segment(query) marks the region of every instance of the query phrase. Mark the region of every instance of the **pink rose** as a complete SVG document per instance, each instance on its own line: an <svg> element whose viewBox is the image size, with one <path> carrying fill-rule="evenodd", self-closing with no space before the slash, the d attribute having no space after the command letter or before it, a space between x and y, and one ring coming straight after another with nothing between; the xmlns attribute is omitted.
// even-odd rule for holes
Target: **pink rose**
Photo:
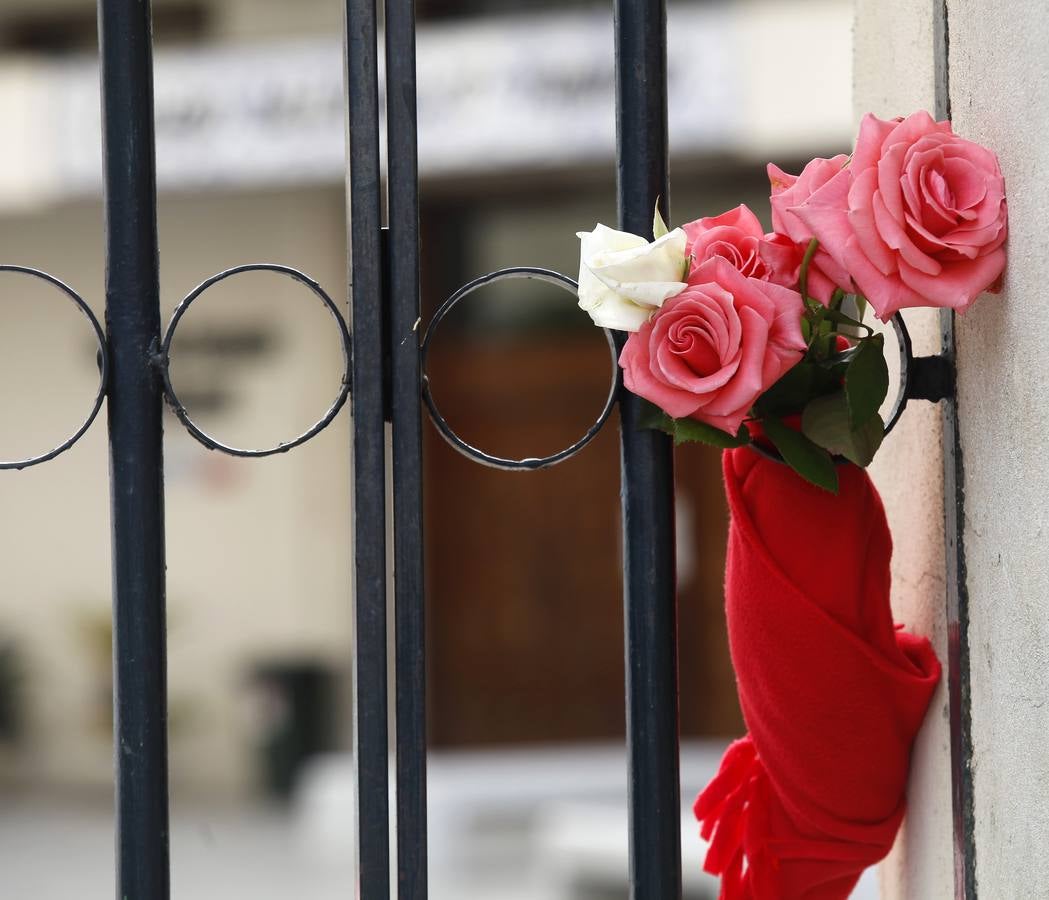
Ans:
<svg viewBox="0 0 1049 900"><path fill-rule="evenodd" d="M759 253L759 246L765 236L764 230L756 215L745 205L741 205L718 216L698 219L681 227L686 237L686 255L691 257L690 269L687 280L691 281L694 273L709 260L715 257L724 258L745 276L767 280L771 271Z"/></svg>
<svg viewBox="0 0 1049 900"><path fill-rule="evenodd" d="M744 275L724 257L715 256L697 269L688 287L665 303L655 316L629 337L620 356L626 388L658 405L673 418L691 417L735 435L756 399L802 358L805 348L800 326L803 309L800 294L788 288Z"/></svg>
<svg viewBox="0 0 1049 900"><path fill-rule="evenodd" d="M762 247L762 255L772 272L771 280L793 287L798 284L801 264L807 247L814 235L812 230L792 209L808 200L811 195L840 173L848 160L847 155L841 154L830 159L818 158L811 160L798 176L787 173L771 162L767 168L771 189L770 201L774 233ZM829 304L833 291L838 287L847 292L853 292L855 288L848 273L821 247L813 257L808 271L807 294L825 305Z"/></svg>
<svg viewBox="0 0 1049 900"><path fill-rule="evenodd" d="M805 201L788 210L807 224L833 259L848 271L883 321L902 308L921 306L948 307L964 312L981 292L995 289L1004 269L1007 216L1004 181L997 158L990 150L954 134L948 121L937 123L923 110L903 120L883 121L870 114L864 117L851 163Z"/></svg>

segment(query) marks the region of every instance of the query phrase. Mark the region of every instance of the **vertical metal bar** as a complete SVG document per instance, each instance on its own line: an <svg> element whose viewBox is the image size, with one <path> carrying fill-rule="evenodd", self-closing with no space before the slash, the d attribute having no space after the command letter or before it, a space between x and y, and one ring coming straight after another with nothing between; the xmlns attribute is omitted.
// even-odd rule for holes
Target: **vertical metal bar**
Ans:
<svg viewBox="0 0 1049 900"><path fill-rule="evenodd" d="M969 623L964 536L964 476L956 392L942 400L941 410L944 468L944 499L946 554L946 609L948 629L948 679L953 815L954 896L959 900L977 900L974 789L972 767L973 748L971 722ZM945 0L934 0L934 21L935 110L937 119L950 119L949 38L948 6ZM945 308L940 313L941 353L953 366L955 362L955 313Z"/></svg>
<svg viewBox="0 0 1049 900"><path fill-rule="evenodd" d="M630 829L630 895L633 900L672 900L681 896L677 643L674 546L672 445L668 435L638 428L639 400L623 388L620 398L624 548ZM665 0L615 0L618 191L620 228L650 236L654 206L660 199L666 212L667 185L666 16ZM621 346L626 336L619 333L616 342Z"/></svg>
<svg viewBox="0 0 1049 900"><path fill-rule="evenodd" d="M381 178L379 156L379 132L377 20L375 0L346 0L346 48L348 105L350 284L352 320L352 414L354 550L353 598L355 614L354 645L355 677L354 742L359 897L363 900L382 900L390 896L389 809L389 773L387 671L384 390L383 385L383 287L381 241Z"/></svg>
<svg viewBox="0 0 1049 900"><path fill-rule="evenodd" d="M165 900L169 895L164 526L162 450L162 387L150 360L160 336L150 4L141 0L99 0L106 248L106 314L111 370L108 395L114 581L113 630L118 899Z"/></svg>
<svg viewBox="0 0 1049 900"><path fill-rule="evenodd" d="M416 91L415 9L413 0L385 0L385 11L389 237L387 283L390 330L388 337L391 379L394 552L397 846L398 900L424 900L427 896L426 715L426 651L422 513L422 447L418 326L420 311L418 175Z"/></svg>

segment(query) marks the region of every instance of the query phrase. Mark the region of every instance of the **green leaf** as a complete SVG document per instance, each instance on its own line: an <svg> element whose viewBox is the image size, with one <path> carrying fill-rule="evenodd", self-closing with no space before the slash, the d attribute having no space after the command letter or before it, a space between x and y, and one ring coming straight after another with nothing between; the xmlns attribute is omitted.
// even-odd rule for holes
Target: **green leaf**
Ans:
<svg viewBox="0 0 1049 900"><path fill-rule="evenodd" d="M839 311L831 309L827 309L824 313L825 319L835 323L863 329L867 332L867 337L874 336L874 330L868 325Z"/></svg>
<svg viewBox="0 0 1049 900"><path fill-rule="evenodd" d="M674 420L657 406L649 401L639 398L638 428L662 431L670 435L674 435Z"/></svg>
<svg viewBox="0 0 1049 900"><path fill-rule="evenodd" d="M868 304L867 299L862 294L853 294L856 311L856 318L861 321L864 319Z"/></svg>
<svg viewBox="0 0 1049 900"><path fill-rule="evenodd" d="M658 199L654 210L653 223L653 238L658 239L670 232L664 220L659 209L659 202Z"/></svg>
<svg viewBox="0 0 1049 900"><path fill-rule="evenodd" d="M831 453L840 455L863 468L869 465L884 438L884 423L876 412L859 427L853 427L850 421L847 399L843 390L832 394L812 400L806 407L802 417L802 431L808 438Z"/></svg>
<svg viewBox="0 0 1049 900"><path fill-rule="evenodd" d="M853 429L867 422L880 408L888 392L889 380L887 365L884 356L884 338L880 334L860 342L857 351L850 361L845 373L845 391L850 425Z"/></svg>
<svg viewBox="0 0 1049 900"><path fill-rule="evenodd" d="M676 445L692 442L701 442L716 447L724 449L739 447L750 443L750 435L748 429L742 424L735 436L708 424L692 419L674 419L674 440Z"/></svg>
<svg viewBox="0 0 1049 900"><path fill-rule="evenodd" d="M802 434L789 428L776 418L766 418L762 422L765 432L788 465L804 479L832 493L838 493L838 480L835 465L829 453Z"/></svg>
<svg viewBox="0 0 1049 900"><path fill-rule="evenodd" d="M815 360L813 364L823 369L834 369L842 378L849 363L859 350L859 344L848 347L846 350L836 351L823 360ZM836 386L841 387L840 383Z"/></svg>
<svg viewBox="0 0 1049 900"><path fill-rule="evenodd" d="M847 361L833 358L821 361L802 361L794 366L760 397L755 406L761 413L779 416L801 412L811 398L839 389Z"/></svg>
<svg viewBox="0 0 1049 900"><path fill-rule="evenodd" d="M700 442L723 449L738 447L750 443L750 435L745 426L741 426L738 432L735 436L707 424L691 419L674 419L654 404L642 399L638 419L638 427L662 431L673 436L676 445L691 442Z"/></svg>

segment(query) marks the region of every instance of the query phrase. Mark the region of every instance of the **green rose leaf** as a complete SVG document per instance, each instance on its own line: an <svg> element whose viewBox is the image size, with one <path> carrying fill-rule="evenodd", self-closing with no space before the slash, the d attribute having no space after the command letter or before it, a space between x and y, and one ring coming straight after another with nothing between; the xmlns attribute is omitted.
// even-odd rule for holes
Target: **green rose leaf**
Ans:
<svg viewBox="0 0 1049 900"><path fill-rule="evenodd" d="M848 404L844 390L832 394L814 399L806 406L802 418L802 432L814 442L832 453L840 455L863 468L869 465L884 438L884 423L876 412L858 428L851 424Z"/></svg>
<svg viewBox="0 0 1049 900"><path fill-rule="evenodd" d="M831 359L818 362L804 361L794 366L760 397L756 404L757 409L762 413L780 416L800 412L812 397L828 393L839 388L846 363L845 359L832 357Z"/></svg>
<svg viewBox="0 0 1049 900"><path fill-rule="evenodd" d="M742 424L735 436L708 424L691 419L677 419L673 421L675 427L674 434L674 440L677 445L693 442L700 442L723 449L728 449L743 446L750 443L750 435L748 429Z"/></svg>
<svg viewBox="0 0 1049 900"><path fill-rule="evenodd" d="M868 325L859 320L834 309L826 309L823 313L823 317L825 321L854 328L861 328L865 330L868 338L874 337L874 330Z"/></svg>
<svg viewBox="0 0 1049 900"><path fill-rule="evenodd" d="M845 373L845 391L850 427L855 428L866 423L877 413L885 399L888 390L889 380L887 365L884 356L884 337L879 334L861 341L855 354L851 359Z"/></svg>
<svg viewBox="0 0 1049 900"><path fill-rule="evenodd" d="M834 494L838 492L838 479L835 465L829 453L803 434L789 428L776 418L766 418L762 422L765 432L788 465L804 479Z"/></svg>
<svg viewBox="0 0 1049 900"><path fill-rule="evenodd" d="M788 414L800 410L812 395L816 374L814 364L807 362L800 362L789 370L759 398L756 405L761 412L777 415Z"/></svg>
<svg viewBox="0 0 1049 900"><path fill-rule="evenodd" d="M648 429L661 431L674 436L674 420L656 405L644 399L640 399L639 405L638 426L643 429Z"/></svg>
<svg viewBox="0 0 1049 900"><path fill-rule="evenodd" d="M654 404L646 400L642 400L638 421L639 427L662 431L672 436L676 445L692 442L700 442L723 449L738 447L750 443L750 435L745 426L741 426L735 436L705 423L690 419L674 419Z"/></svg>

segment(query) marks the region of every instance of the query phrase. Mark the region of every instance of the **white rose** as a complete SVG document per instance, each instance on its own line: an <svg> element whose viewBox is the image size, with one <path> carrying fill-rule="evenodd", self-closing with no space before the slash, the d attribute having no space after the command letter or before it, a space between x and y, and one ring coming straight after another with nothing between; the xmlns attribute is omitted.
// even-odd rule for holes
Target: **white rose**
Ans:
<svg viewBox="0 0 1049 900"><path fill-rule="evenodd" d="M578 297L580 307L589 313L595 324L601 327L634 332L668 299L681 292L687 285L680 280L686 272L686 236L680 227L651 242L637 235L616 231L599 223L592 232L579 232L581 251Z"/></svg>

